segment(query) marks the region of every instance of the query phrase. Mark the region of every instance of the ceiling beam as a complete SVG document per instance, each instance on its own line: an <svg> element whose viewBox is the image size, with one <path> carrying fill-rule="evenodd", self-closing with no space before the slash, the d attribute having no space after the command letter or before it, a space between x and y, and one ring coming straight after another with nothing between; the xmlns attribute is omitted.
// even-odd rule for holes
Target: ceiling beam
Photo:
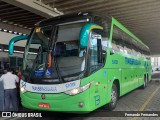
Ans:
<svg viewBox="0 0 160 120"><path fill-rule="evenodd" d="M37 22L43 19L41 18L33 18L35 19L31 18L27 18L26 20L26 18L22 19L24 18L21 19L13 20L13 22L21 22L28 21L32 22L33 21L37 21Z"/></svg>
<svg viewBox="0 0 160 120"><path fill-rule="evenodd" d="M5 23L0 22L0 28L3 29L4 29L17 32L28 34L30 33L30 30L28 29L24 29L24 28L13 25L12 25Z"/></svg>
<svg viewBox="0 0 160 120"><path fill-rule="evenodd" d="M9 6L10 6L10 4L6 4L6 2L4 5L4 1L3 3L0 3L0 8L5 8Z"/></svg>
<svg viewBox="0 0 160 120"><path fill-rule="evenodd" d="M127 9L129 10L125 10L123 11L119 10L112 12L114 11L110 12L112 11L107 11L108 14L112 14L121 16L126 15L126 16L130 15L131 17L132 14L137 15L141 15L153 12L159 12L160 10L158 6L153 8L151 7L143 7L143 10L142 8L138 8L134 7L136 8L132 10Z"/></svg>
<svg viewBox="0 0 160 120"><path fill-rule="evenodd" d="M125 14L123 14L117 15L113 13L112 16L116 17L117 18L126 18L124 19L133 18L144 18L151 16L151 17L156 16L158 17L156 18L158 18L160 14L158 14L160 11L160 10L156 9L158 10L151 10L144 12L143 12L140 14L141 13L137 13L133 12L129 14L131 15ZM156 13L157 13L157 14L156 15ZM148 15L149 15L150 16L148 16Z"/></svg>
<svg viewBox="0 0 160 120"><path fill-rule="evenodd" d="M38 1L34 0L1 0L9 4L11 4L19 7L26 10L41 16L47 18L58 16L61 14L57 12L52 8Z"/></svg>
<svg viewBox="0 0 160 120"><path fill-rule="evenodd" d="M84 8L83 6L78 8L76 11L87 11L94 10L94 11L101 8L102 7L107 7L111 6L115 4L121 4L129 1L127 0L115 0L113 1L107 1L103 3L105 4L94 4L94 2L91 6L87 7L85 6ZM69 10L64 11L65 13L69 13L74 11L71 9Z"/></svg>
<svg viewBox="0 0 160 120"><path fill-rule="evenodd" d="M81 2L82 0L64 0L64 1L59 2L57 1L56 4L55 4L57 8L66 6L71 5L78 2ZM85 1L83 0L83 1Z"/></svg>
<svg viewBox="0 0 160 120"><path fill-rule="evenodd" d="M50 4L55 2L55 0L44 0L40 1L43 2L45 4Z"/></svg>
<svg viewBox="0 0 160 120"><path fill-rule="evenodd" d="M97 4L97 5L102 3L103 5L104 1L105 0L94 0L90 1L86 0L88 1L80 1L77 3L76 1L75 3L73 2L69 5L61 6L60 8L59 4L56 4L56 7L60 9L61 7L63 10L64 11L72 9L76 9L79 8L77 9L82 8L83 9L84 8L88 8L86 7L92 6Z"/></svg>
<svg viewBox="0 0 160 120"><path fill-rule="evenodd" d="M108 11L109 10L110 11L114 10L112 11L116 10L120 10L118 9L123 10L123 9L126 10L134 8L135 10L135 7L144 5L149 4L153 3L152 2L151 0L141 0L139 1L134 1L130 2L132 1L128 1L121 3L117 4L117 3L110 5L112 6L103 7L99 8L98 11L102 11L102 12L107 10Z"/></svg>
<svg viewBox="0 0 160 120"><path fill-rule="evenodd" d="M17 14L15 13L25 12L25 10L21 9L19 10L14 11L10 11L3 13L1 13L0 16L2 16L2 17L6 15L9 16L7 15Z"/></svg>
<svg viewBox="0 0 160 120"><path fill-rule="evenodd" d="M26 17L32 15L36 15L29 12L19 12L21 13L12 14L8 16L3 16L4 19L7 19L19 17L26 16Z"/></svg>
<svg viewBox="0 0 160 120"><path fill-rule="evenodd" d="M2 9L0 8L1 9L0 12L1 13L6 13L7 12L20 10L20 9L16 7L12 7L8 8L8 7L4 9Z"/></svg>
<svg viewBox="0 0 160 120"><path fill-rule="evenodd" d="M126 18L118 18L117 17L118 21L123 21L125 23L142 23L140 24L146 23L144 24L148 23L146 24L151 23L153 23L151 22L155 23L160 20L160 17L158 16L156 16L152 15L154 16L149 17L151 16L147 16L140 18L136 17L138 18L134 17L136 18L128 18L130 17Z"/></svg>
<svg viewBox="0 0 160 120"><path fill-rule="evenodd" d="M35 18L33 19L40 18L42 19L43 17L35 15L36 14L29 14L25 16L22 16L18 15L14 17L7 17L9 18L4 17L4 19L7 19L9 21L19 20L23 20L29 18L33 18L31 19Z"/></svg>

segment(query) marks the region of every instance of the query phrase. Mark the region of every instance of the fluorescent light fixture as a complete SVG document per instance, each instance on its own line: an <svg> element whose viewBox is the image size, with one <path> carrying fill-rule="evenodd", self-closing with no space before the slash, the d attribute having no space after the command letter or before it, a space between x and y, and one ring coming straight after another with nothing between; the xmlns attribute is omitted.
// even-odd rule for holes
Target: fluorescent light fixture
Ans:
<svg viewBox="0 0 160 120"><path fill-rule="evenodd" d="M88 15L88 13L83 13L83 15Z"/></svg>
<svg viewBox="0 0 160 120"><path fill-rule="evenodd" d="M17 33L20 35L22 35L22 33Z"/></svg>
<svg viewBox="0 0 160 120"><path fill-rule="evenodd" d="M14 34L17 34L17 32L14 32Z"/></svg>
<svg viewBox="0 0 160 120"><path fill-rule="evenodd" d="M23 25L18 25L19 27L23 27Z"/></svg>
<svg viewBox="0 0 160 120"><path fill-rule="evenodd" d="M5 21L1 21L5 23L8 21L4 20Z"/></svg>
<svg viewBox="0 0 160 120"><path fill-rule="evenodd" d="M8 52L10 50L4 49L5 52Z"/></svg>
<svg viewBox="0 0 160 120"><path fill-rule="evenodd" d="M37 55L37 53L29 52L28 53L30 54Z"/></svg>
<svg viewBox="0 0 160 120"><path fill-rule="evenodd" d="M8 24L13 24L13 22L8 22Z"/></svg>
<svg viewBox="0 0 160 120"><path fill-rule="evenodd" d="M12 33L12 31L9 31L9 33Z"/></svg>
<svg viewBox="0 0 160 120"><path fill-rule="evenodd" d="M2 31L7 32L7 30L5 29Z"/></svg>
<svg viewBox="0 0 160 120"><path fill-rule="evenodd" d="M21 51L14 50L15 53L22 53L23 54L25 52Z"/></svg>
<svg viewBox="0 0 160 120"><path fill-rule="evenodd" d="M63 12L60 12L57 8L53 8L55 9L53 10L61 15L63 15ZM48 12L48 14L49 14L49 13Z"/></svg>
<svg viewBox="0 0 160 120"><path fill-rule="evenodd" d="M25 52L21 51L14 50L14 53L22 53L23 54ZM8 52L9 50L8 49L4 49L4 52Z"/></svg>

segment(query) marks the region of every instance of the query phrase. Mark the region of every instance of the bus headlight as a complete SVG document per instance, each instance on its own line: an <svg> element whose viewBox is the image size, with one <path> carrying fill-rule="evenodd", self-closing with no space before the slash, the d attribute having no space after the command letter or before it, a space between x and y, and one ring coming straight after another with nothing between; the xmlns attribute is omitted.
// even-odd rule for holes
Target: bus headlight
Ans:
<svg viewBox="0 0 160 120"><path fill-rule="evenodd" d="M90 87L91 83L89 83L85 85L84 86L73 89L65 92L63 92L69 95L75 95L82 92L86 90Z"/></svg>
<svg viewBox="0 0 160 120"><path fill-rule="evenodd" d="M23 93L27 92L26 91L26 89L22 87L21 86L20 91Z"/></svg>

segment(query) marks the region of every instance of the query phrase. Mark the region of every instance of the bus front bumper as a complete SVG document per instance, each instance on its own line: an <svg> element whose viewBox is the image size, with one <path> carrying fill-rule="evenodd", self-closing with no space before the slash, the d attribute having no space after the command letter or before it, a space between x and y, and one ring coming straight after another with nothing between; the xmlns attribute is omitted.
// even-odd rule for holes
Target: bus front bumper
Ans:
<svg viewBox="0 0 160 120"><path fill-rule="evenodd" d="M21 97L21 102L24 107L30 109L36 110L51 111L68 112L74 113L75 112L88 112L92 111L89 103L89 89L85 91L73 96L68 95L64 93L54 94L46 94L34 93L30 92L20 93Z"/></svg>

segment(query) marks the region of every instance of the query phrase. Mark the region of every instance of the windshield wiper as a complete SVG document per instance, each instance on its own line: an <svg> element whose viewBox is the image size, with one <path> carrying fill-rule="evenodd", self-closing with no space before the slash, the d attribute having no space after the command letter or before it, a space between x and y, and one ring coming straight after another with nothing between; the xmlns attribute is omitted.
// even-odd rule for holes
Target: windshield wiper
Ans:
<svg viewBox="0 0 160 120"><path fill-rule="evenodd" d="M64 79L61 74L58 66L56 56L54 56L54 61L56 70L59 78L62 83L66 82L64 80Z"/></svg>
<svg viewBox="0 0 160 120"><path fill-rule="evenodd" d="M58 31L59 27L57 26L56 25L53 36L52 37L54 42L53 43L51 46L52 51L53 50L52 54L53 56L52 60L54 60L54 62L57 74L61 83L64 83L65 82L64 79L61 74L57 63L56 55L55 54L56 42L58 35Z"/></svg>

